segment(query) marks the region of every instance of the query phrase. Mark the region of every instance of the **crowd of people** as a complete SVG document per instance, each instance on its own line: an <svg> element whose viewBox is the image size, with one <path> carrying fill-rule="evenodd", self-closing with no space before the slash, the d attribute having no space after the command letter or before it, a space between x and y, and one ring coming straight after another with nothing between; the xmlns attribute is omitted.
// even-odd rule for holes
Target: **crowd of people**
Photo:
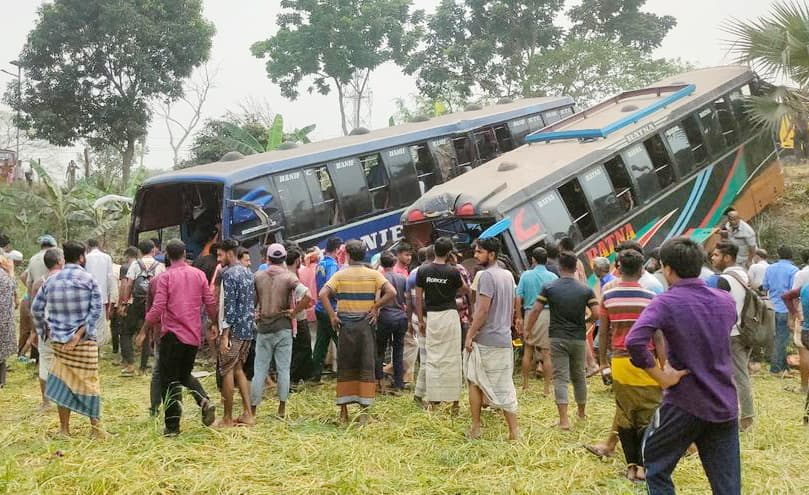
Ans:
<svg viewBox="0 0 809 495"><path fill-rule="evenodd" d="M368 264L365 245L357 240L328 239L323 252L289 242L267 245L265 261L253 273L249 252L235 240L212 241L192 263L182 241L145 240L124 251L120 266L92 239L85 243L65 241L60 249L50 234L38 238L40 248L19 276L26 289L23 298L16 296L15 263L22 263L5 236L0 238L0 387L5 384L7 358L28 355L38 361L43 411L56 403L62 435L70 435L70 412L89 418L94 435L102 435L99 361L108 349L120 356L122 377L148 373L151 358L150 414L164 412L165 436L180 434L182 389L187 388L200 408L204 426L254 425L269 384L278 399L277 416L284 417L291 390L321 383L332 346L336 374L336 401L341 421L350 422L349 404L359 405L358 423L363 424L377 394L400 395L412 388L415 401L428 410L458 413L466 384L471 421L466 437L480 438L482 408L502 411L511 440L519 440L518 397L514 381L515 345L522 348L522 386L526 391L534 373L543 377L545 396L554 396L560 430L571 429L569 387L572 383L576 419L587 418L588 376L599 374L615 395L615 412L607 439L586 447L594 455L610 457L621 443L628 479L647 483L650 493L671 493L671 473L688 448L697 450L714 493L740 493L741 483L739 432L752 428L755 415L751 376L768 357L772 374L789 373L787 351L791 340L800 353L800 393L809 395L809 322L801 318L809 309L809 250L800 253L806 266L798 270L790 247L780 246L776 263L769 264L752 228L731 210L718 242L707 257L703 247L686 238L672 238L650 253L631 239L616 247L614 259L598 258L592 262L593 286L586 284L584 267L569 238L531 250L532 268L517 276L507 268L500 239L484 237L462 252L445 236L416 251L403 241ZM760 349L750 341L744 317L752 298L765 295L773 305L775 325L771 344ZM214 359L222 412L217 422L217 407L193 372L199 350L205 347ZM21 328L17 337L14 310L19 307ZM233 412L236 391L241 399L240 415Z"/></svg>

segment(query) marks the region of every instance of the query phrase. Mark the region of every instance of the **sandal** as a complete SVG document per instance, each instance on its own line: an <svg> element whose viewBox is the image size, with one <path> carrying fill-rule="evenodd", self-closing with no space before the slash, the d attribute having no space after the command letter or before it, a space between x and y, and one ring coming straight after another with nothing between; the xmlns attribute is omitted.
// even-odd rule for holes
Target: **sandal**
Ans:
<svg viewBox="0 0 809 495"><path fill-rule="evenodd" d="M589 452L598 457L603 458L612 458L614 455L614 451L610 451L600 445L585 445L585 449Z"/></svg>

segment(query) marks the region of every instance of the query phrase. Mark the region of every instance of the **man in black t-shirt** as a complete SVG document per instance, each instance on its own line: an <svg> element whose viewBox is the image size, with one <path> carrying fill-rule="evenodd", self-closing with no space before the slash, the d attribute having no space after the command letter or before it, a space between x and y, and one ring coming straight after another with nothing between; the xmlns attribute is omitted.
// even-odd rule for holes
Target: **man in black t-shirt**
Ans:
<svg viewBox="0 0 809 495"><path fill-rule="evenodd" d="M462 388L461 323L456 304L456 297L459 292L464 293L468 291L457 268L447 264L447 258L453 250L453 242L447 237L441 237L434 243L435 261L419 268L416 281L415 309L418 317L420 334L426 337L426 362L422 363L426 370L426 389L425 400L432 404L443 402L453 402L453 408L457 410Z"/></svg>
<svg viewBox="0 0 809 495"><path fill-rule="evenodd" d="M560 278L544 285L531 312L526 328L532 328L538 316L546 306L551 310L549 333L551 344L551 360L553 367L554 394L560 418L559 427L564 430L569 429L568 408L568 384L573 381L574 395L578 408L578 417L584 420L587 395L585 371L586 351L586 331L585 312L589 308L593 318L598 318L598 301L592 289L577 280L576 275L578 259L574 252L563 251L559 257Z"/></svg>

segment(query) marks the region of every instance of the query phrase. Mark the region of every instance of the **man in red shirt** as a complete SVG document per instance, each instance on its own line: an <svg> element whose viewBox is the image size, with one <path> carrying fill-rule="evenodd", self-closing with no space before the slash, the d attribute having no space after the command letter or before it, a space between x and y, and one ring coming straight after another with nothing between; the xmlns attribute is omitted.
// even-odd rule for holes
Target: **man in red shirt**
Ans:
<svg viewBox="0 0 809 495"><path fill-rule="evenodd" d="M185 244L175 238L166 244L166 252L172 266L162 275L153 281L156 285L154 300L151 308L146 315L143 326L137 338L139 346L154 325L160 324L159 362L161 396L166 400L164 436L177 436L180 431L181 405L181 385L189 384L197 351L202 341L202 323L200 315L202 308L206 309L210 321L217 322L217 311L216 302L208 287L208 282L203 272L188 265L185 260ZM216 407L206 399L202 402L203 422L206 426L212 424ZM215 322L211 330L218 332Z"/></svg>

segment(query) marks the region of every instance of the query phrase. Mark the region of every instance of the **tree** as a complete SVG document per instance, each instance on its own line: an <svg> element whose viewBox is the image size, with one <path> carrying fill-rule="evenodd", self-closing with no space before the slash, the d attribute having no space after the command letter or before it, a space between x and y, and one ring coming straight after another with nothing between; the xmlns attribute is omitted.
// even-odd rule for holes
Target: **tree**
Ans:
<svg viewBox="0 0 809 495"><path fill-rule="evenodd" d="M792 83L769 85L763 95L749 97L747 104L748 113L755 124L775 130L786 117L793 122L809 120L809 50L809 6L791 1L781 1L773 5L770 14L751 21L734 20L724 25L724 31L734 38L727 43L738 63L751 65L761 75L774 80L786 80Z"/></svg>
<svg viewBox="0 0 809 495"><path fill-rule="evenodd" d="M157 113L163 118L169 137L169 144L173 153L173 165L176 169L181 162L180 154L186 141L192 134L202 119L202 109L213 86L216 74L209 71L206 64L198 71L197 77L186 82L183 89L183 95L176 102L169 100L165 101L158 105ZM175 103L181 103L184 111L190 112L190 117L182 122L176 112Z"/></svg>
<svg viewBox="0 0 809 495"><path fill-rule="evenodd" d="M201 0L55 0L40 7L36 26L30 33L18 59L26 75L21 98L7 92L6 97L12 107L23 112L21 125L32 131L35 136L60 146L69 146L84 138L93 149L111 145L121 153L123 182L128 181L137 141L145 135L151 119L149 105L154 99L173 101L182 95L182 81L208 57L215 27L202 16Z"/></svg>
<svg viewBox="0 0 809 495"><path fill-rule="evenodd" d="M421 34L422 11L410 12L411 0L324 0L316 2L309 0L281 0L281 6L286 10L277 17L278 31L272 38L252 44L251 51L256 58L267 58L266 69L269 78L280 87L283 95L292 100L298 99L301 82L307 81L306 91L328 95L333 88L337 92L342 128L345 135L349 130L345 101L350 91L359 102L367 94L369 74L380 65L388 61L404 64L404 59L415 47Z"/></svg>
<svg viewBox="0 0 809 495"><path fill-rule="evenodd" d="M194 138L190 153L190 159L175 168L180 168L219 161L228 152L237 151L245 155L272 151L284 142L307 143L312 142L309 136L315 128L314 124L288 131L283 131L283 118L281 114L275 114L271 120L266 117L264 110L249 102L242 106L243 115L230 114L218 119L207 119ZM269 125L265 124L269 120Z"/></svg>
<svg viewBox="0 0 809 495"><path fill-rule="evenodd" d="M632 47L647 53L660 46L664 38L677 22L673 16L659 16L651 13L639 11L647 0L583 0L581 4L568 10L568 15L573 24L569 35L574 38L601 39L618 42L623 45Z"/></svg>
<svg viewBox="0 0 809 495"><path fill-rule="evenodd" d="M600 39L585 40L571 38L558 48L547 52L532 59L526 78L523 83L523 95L528 96L567 95L572 97L580 107L586 107L606 97L625 90L639 88L670 75L689 70L689 66L677 60L655 59L637 49L624 45L619 42Z"/></svg>

